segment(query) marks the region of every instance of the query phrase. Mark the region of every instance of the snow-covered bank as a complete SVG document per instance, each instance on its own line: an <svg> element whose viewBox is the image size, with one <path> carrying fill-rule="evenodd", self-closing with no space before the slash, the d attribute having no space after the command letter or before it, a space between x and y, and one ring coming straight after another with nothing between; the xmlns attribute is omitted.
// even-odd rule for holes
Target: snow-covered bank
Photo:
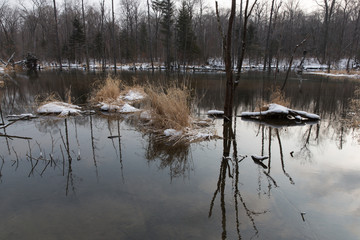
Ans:
<svg viewBox="0 0 360 240"><path fill-rule="evenodd" d="M334 73L318 72L308 72L305 74L309 74L320 75L332 77L339 78L347 78L360 79L360 70L358 74L344 74L340 73L338 74Z"/></svg>
<svg viewBox="0 0 360 240"><path fill-rule="evenodd" d="M175 63L170 67L172 71L201 72L225 72L225 64L221 58L209 58L206 64L194 64L182 65ZM300 70L305 72L310 71L323 71L328 69L328 65L322 64L315 58L306 58L303 63L302 67L300 68L301 59L293 59L292 69L298 71ZM144 62L143 63L137 62L135 63L122 64L118 63L115 68L120 71L152 71L152 63ZM249 59L245 59L242 67L243 71L254 70L259 71L263 71L263 64L258 62L250 61L249 63ZM86 70L86 64L82 63L63 63L62 66L64 70L77 69L82 70ZM331 70L345 70L347 65L347 59L342 59L329 65ZM283 59L278 64L278 71L287 71L289 64L289 59ZM61 65L54 63L43 62L40 68L47 69L57 69ZM103 70L102 64L92 61L89 67L91 71L98 71ZM166 66L162 63L158 62L154 62L154 71L161 71L166 70ZM349 64L350 68L355 68L360 66L354 60L350 60ZM114 65L110 64L105 65L105 70L114 70ZM271 69L275 70L277 68L275 59L271 65ZM233 71L236 71L236 62L235 60Z"/></svg>

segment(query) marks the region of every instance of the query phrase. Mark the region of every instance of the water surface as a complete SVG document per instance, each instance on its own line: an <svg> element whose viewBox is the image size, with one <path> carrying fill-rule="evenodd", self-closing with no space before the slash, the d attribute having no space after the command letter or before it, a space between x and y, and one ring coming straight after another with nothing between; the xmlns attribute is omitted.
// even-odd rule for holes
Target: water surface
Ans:
<svg viewBox="0 0 360 240"><path fill-rule="evenodd" d="M158 142L156 136L146 135L139 131L128 116L108 116L101 114L70 117L66 119L48 116L26 121L17 122L0 133L32 139L0 137L0 214L0 239L276 239L360 239L360 159L359 136L357 132L346 127L341 120L348 107L348 101L358 83L350 80L325 78L320 76L303 75L291 77L285 93L291 99L291 107L319 114L323 119L318 123L299 126L275 128L269 125L246 121L237 118L232 127L224 127L222 119L215 119L214 123L218 134L227 136L225 140L216 140L188 145L173 145ZM3 116L35 111L37 98L55 92L63 98L70 87L74 103L82 105L86 103L94 82L103 79L105 75L92 73L75 72L66 73L40 72L36 77L23 74L12 75L13 81L7 81L6 88L0 89ZM132 73L121 72L122 78L130 82L135 75L141 81L185 81L190 83L197 100L193 107L194 115L205 118L209 109L222 109L224 96L225 74L174 74L168 77L160 73L153 75L144 72ZM252 72L245 74L236 91L235 98L235 109L237 113L254 110L269 98L271 88L274 82L273 77ZM254 163L250 155L269 155L269 160L263 161L266 168Z"/></svg>

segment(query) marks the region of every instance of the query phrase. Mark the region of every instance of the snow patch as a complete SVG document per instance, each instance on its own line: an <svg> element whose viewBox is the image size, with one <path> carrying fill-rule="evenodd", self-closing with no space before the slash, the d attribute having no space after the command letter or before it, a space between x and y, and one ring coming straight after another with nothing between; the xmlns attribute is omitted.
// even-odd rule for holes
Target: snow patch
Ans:
<svg viewBox="0 0 360 240"><path fill-rule="evenodd" d="M335 74L320 72L308 72L308 74L320 75L332 77L338 77L347 78L360 79L360 75L358 74Z"/></svg>
<svg viewBox="0 0 360 240"><path fill-rule="evenodd" d="M120 105L115 103L116 104L110 104L102 102L98 104L98 105L102 111L116 112L123 113L133 113L139 111L141 111L140 110L126 103L124 105Z"/></svg>
<svg viewBox="0 0 360 240"><path fill-rule="evenodd" d="M178 131L174 129L167 129L165 130L164 131L164 135L168 137L174 136L177 137L181 136L183 133L182 131Z"/></svg>
<svg viewBox="0 0 360 240"><path fill-rule="evenodd" d="M133 113L139 111L140 111L140 110L126 103L127 104L124 104L121 108L119 112L124 113Z"/></svg>
<svg viewBox="0 0 360 240"><path fill-rule="evenodd" d="M123 95L123 99L127 101L136 101L144 99L144 95L140 92L135 90L130 90L124 97Z"/></svg>
<svg viewBox="0 0 360 240"><path fill-rule="evenodd" d="M206 113L209 115L223 115L224 113L224 111L218 110L210 110Z"/></svg>
<svg viewBox="0 0 360 240"><path fill-rule="evenodd" d="M51 102L40 106L37 110L37 112L40 114L60 114L61 116L72 115L77 115L81 113L81 109L79 106L62 102Z"/></svg>

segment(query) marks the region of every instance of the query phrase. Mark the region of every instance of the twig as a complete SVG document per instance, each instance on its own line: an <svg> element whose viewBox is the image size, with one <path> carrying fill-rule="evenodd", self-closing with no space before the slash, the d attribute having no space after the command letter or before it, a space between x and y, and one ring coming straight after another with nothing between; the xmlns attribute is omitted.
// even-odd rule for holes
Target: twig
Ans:
<svg viewBox="0 0 360 240"><path fill-rule="evenodd" d="M5 125L0 127L0 129L4 129L18 121L23 120L26 118L28 118L28 116L23 116L25 117L22 117L11 122Z"/></svg>
<svg viewBox="0 0 360 240"><path fill-rule="evenodd" d="M0 137L4 137L12 139L13 138L23 139L27 140L31 140L33 138L28 137L16 136L11 135L3 134L0 133Z"/></svg>
<svg viewBox="0 0 360 240"><path fill-rule="evenodd" d="M51 158L50 160L42 157L41 155L39 158L35 158L30 156L27 154L26 155L29 159L39 161L40 160L47 161L51 161Z"/></svg>

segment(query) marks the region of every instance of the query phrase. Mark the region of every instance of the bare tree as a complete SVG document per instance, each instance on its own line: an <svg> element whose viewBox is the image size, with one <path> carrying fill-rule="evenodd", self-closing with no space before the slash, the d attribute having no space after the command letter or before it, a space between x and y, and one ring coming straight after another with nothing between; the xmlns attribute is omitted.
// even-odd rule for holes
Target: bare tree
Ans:
<svg viewBox="0 0 360 240"><path fill-rule="evenodd" d="M238 66L236 80L237 83L240 79L241 70L244 58L246 47L247 28L248 22L252 12L257 2L257 0L254 1L254 2L250 8L249 10L249 0L246 0L245 8L244 13L244 21L242 31L242 32L241 51Z"/></svg>
<svg viewBox="0 0 360 240"><path fill-rule="evenodd" d="M58 60L60 68L60 72L62 70L62 66L61 55L60 45L58 29L57 11L56 6L56 0L53 0L54 10L55 27L56 37L57 50Z"/></svg>
<svg viewBox="0 0 360 240"><path fill-rule="evenodd" d="M82 10L82 16L84 32L85 44L85 50L86 66L86 70L89 71L89 59L88 44L87 31L85 18L84 1L85 0L81 0Z"/></svg>
<svg viewBox="0 0 360 240"><path fill-rule="evenodd" d="M113 53L113 57L114 71L116 75L116 53L115 48L116 50L116 44L115 39L116 41L115 32L115 22L114 5L114 0L111 1L112 7L112 41Z"/></svg>
<svg viewBox="0 0 360 240"><path fill-rule="evenodd" d="M270 13L268 29L267 34L265 46L265 53L264 58L263 71L267 70L266 69L267 60L269 63L268 71L270 72L271 68L271 63L269 58L268 60L269 54L269 43L271 35L271 30L273 15L274 10L274 6L275 0L272 0L271 8Z"/></svg>

